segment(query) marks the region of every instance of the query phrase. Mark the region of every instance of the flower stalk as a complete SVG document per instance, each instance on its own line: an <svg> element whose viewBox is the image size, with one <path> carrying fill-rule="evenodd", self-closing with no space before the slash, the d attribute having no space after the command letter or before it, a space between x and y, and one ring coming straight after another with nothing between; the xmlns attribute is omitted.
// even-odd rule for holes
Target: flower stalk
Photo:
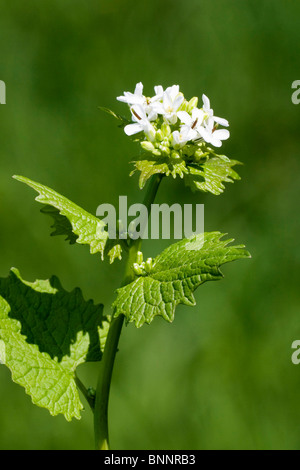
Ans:
<svg viewBox="0 0 300 470"><path fill-rule="evenodd" d="M110 450L109 440L108 409L110 389L114 364L124 320L124 314L120 316L112 320L109 330L101 363L96 391L95 403L93 408L94 414L94 426L95 444L96 450ZM135 279L136 275L133 267L139 257L141 247L142 239L140 238L136 240L132 240L129 250L122 285L123 286L127 285ZM147 207L149 216L151 211L151 205L154 201L163 175L154 175L150 181L146 195L143 204Z"/></svg>

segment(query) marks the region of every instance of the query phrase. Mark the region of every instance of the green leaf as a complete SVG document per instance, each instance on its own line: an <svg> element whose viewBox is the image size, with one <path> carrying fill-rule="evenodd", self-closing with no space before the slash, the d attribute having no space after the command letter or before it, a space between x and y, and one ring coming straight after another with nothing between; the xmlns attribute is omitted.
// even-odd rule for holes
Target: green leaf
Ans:
<svg viewBox="0 0 300 470"><path fill-rule="evenodd" d="M32 402L41 407L47 408L52 415L63 414L68 421L74 417L80 420L80 412L83 407L80 400L75 380L75 370L78 365L90 361L100 361L105 344L108 327L108 322L103 315L103 305L94 305L91 300L85 301L79 288L75 288L71 293L64 290L56 277L46 280L38 280L32 283L24 281L17 270L13 268L8 278L0 278L0 362L10 369L13 381L24 387L27 394L31 396Z"/></svg>
<svg viewBox="0 0 300 470"><path fill-rule="evenodd" d="M188 166L190 172L185 177L185 182L194 192L199 190L217 195L221 194L224 191L225 187L223 183L228 182L234 183L233 182L240 179L240 176L231 168L234 166L241 163L237 161L228 159L227 157L219 157L210 158L202 164L192 164Z"/></svg>
<svg viewBox="0 0 300 470"><path fill-rule="evenodd" d="M117 248L109 251L105 250L108 239L108 234L105 230L106 224L71 201L48 187L21 176L14 176L15 179L26 184L36 190L40 195L36 197L36 201L40 202L46 205L47 209L43 208L42 211L51 215L55 219L54 226L55 230L51 235L66 235L70 243L87 244L90 246L90 253L93 254L99 252L103 260L105 252L109 255L111 264L117 258L121 259L121 247L117 244ZM72 227L73 236L69 234ZM51 212L49 206L54 208Z"/></svg>
<svg viewBox="0 0 300 470"><path fill-rule="evenodd" d="M50 227L54 229L50 236L55 236L62 235L66 237L65 240L71 244L75 244L78 238L78 236L74 234L72 230L72 226L67 217L63 216L58 209L49 205L46 205L39 211L44 214L49 215L53 218L54 222L52 226Z"/></svg>
<svg viewBox="0 0 300 470"><path fill-rule="evenodd" d="M108 239L105 248L104 254L109 257L110 263L111 264L113 263L115 259L117 259L121 260L122 258L122 248L121 244L118 244L116 240L114 240ZM127 244L123 244L123 247L126 247L126 245ZM124 242L122 243L126 242L122 240Z"/></svg>
<svg viewBox="0 0 300 470"><path fill-rule="evenodd" d="M210 192L213 194L218 195L224 191L225 187L224 183L229 182L233 183L235 180L239 180L240 176L234 171L232 167L241 163L235 160L231 160L227 157L223 155L218 155L210 148L206 146L197 146L199 155L197 162L193 153L195 146L185 146L187 154L183 154L174 159L170 156L157 156L149 152L141 154L138 160L134 161L135 168L130 175L134 174L136 170L140 172L139 183L140 190L144 187L149 178L155 174L162 174L169 176L184 178L185 184L191 187L193 192L197 191ZM192 154L188 155L188 149Z"/></svg>
<svg viewBox="0 0 300 470"><path fill-rule="evenodd" d="M130 176L134 174L136 170L140 172L139 183L140 190L144 187L149 178L155 174L163 174L167 176L171 175L174 179L178 175L181 179L188 172L184 160L180 159L172 159L168 157L154 158L148 157L142 158L134 162L135 166L135 170L131 172Z"/></svg>
<svg viewBox="0 0 300 470"><path fill-rule="evenodd" d="M170 323L174 320L175 307L179 304L195 306L194 290L203 283L210 280L217 280L223 277L219 268L223 264L237 259L250 257L249 253L245 250L243 245L235 246L227 246L232 240L221 241L222 234L218 232L213 232L198 235L189 239L183 240L170 246L154 259L150 272L140 276L133 282L117 290L117 298L113 305L115 309L115 316L124 314L128 322L134 322L137 328L146 323L150 324L155 316L161 316Z"/></svg>

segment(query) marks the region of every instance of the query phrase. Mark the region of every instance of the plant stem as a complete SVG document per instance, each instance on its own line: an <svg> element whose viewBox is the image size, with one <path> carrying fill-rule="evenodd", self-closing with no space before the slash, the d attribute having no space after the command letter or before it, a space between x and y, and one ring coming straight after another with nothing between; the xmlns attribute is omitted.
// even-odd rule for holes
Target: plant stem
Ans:
<svg viewBox="0 0 300 470"><path fill-rule="evenodd" d="M83 394L89 405L92 410L94 409L94 399L93 397L89 395L88 391L85 386L79 378L75 371L75 381L79 389Z"/></svg>
<svg viewBox="0 0 300 470"><path fill-rule="evenodd" d="M109 450L108 415L108 409L109 395L113 369L120 336L124 320L124 315L120 315L112 320L108 334L102 360L100 364L100 369L96 391L96 396L94 408L94 424L95 444L97 450ZM141 248L142 238L136 240L132 240L129 250L122 286L126 285L133 281L135 277L132 268L133 263L135 262L137 253ZM160 183L163 175L153 175L150 181L143 203L147 208L149 217L151 210L151 205L154 201Z"/></svg>

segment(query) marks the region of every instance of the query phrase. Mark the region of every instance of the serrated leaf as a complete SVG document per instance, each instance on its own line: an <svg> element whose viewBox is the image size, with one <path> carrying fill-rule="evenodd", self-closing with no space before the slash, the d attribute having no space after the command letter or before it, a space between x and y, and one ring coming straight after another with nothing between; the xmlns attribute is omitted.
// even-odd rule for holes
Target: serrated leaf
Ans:
<svg viewBox="0 0 300 470"><path fill-rule="evenodd" d="M113 263L115 259L117 259L121 260L122 258L122 249L121 244L118 244L116 240L114 240L108 239L105 248L105 255L109 257L110 263L111 264Z"/></svg>
<svg viewBox="0 0 300 470"><path fill-rule="evenodd" d="M81 403L75 381L75 370L79 364L90 361L97 361L101 360L109 324L103 314L103 305L95 305L91 300L85 302L80 289L74 289L71 293L64 290L56 277L46 280L38 280L32 283L24 281L16 269L12 269L8 278L0 278L0 362L10 369L13 381L24 387L27 394L31 396L32 402L41 407L47 408L52 415L63 414L68 421L74 418L80 419L80 412L83 407Z"/></svg>
<svg viewBox="0 0 300 470"><path fill-rule="evenodd" d="M210 158L202 164L195 164L188 167L189 171L187 175L185 175L185 184L191 187L192 191L198 191L211 192L212 194L219 195L224 191L225 187L224 183L228 182L232 183L236 180L240 180L240 176L231 168L234 166L241 163L237 161L228 159L229 158L223 156L222 158L218 157Z"/></svg>
<svg viewBox="0 0 300 470"><path fill-rule="evenodd" d="M108 239L108 234L105 230L106 224L100 219L86 211L71 201L50 188L39 183L33 181L25 177L19 176L14 176L15 179L28 185L39 193L35 200L46 205L55 208L52 212L47 209L46 210L55 220L54 226L55 230L51 235L67 235L68 239L79 244L85 244L90 245L90 254L100 253L102 259L104 259L105 250ZM121 248L119 244L116 249L109 252L110 262L112 262L117 258L121 259ZM74 236L70 236L70 227L68 221L71 226ZM58 213L54 212L56 208Z"/></svg>
<svg viewBox="0 0 300 470"><path fill-rule="evenodd" d="M66 237L65 240L71 244L75 244L78 238L78 237L72 230L72 226L67 217L63 216L58 209L54 207L49 205L45 205L40 211L42 213L48 215L52 217L54 222L52 226L50 227L54 229L50 236L57 236L61 235Z"/></svg>
<svg viewBox="0 0 300 470"><path fill-rule="evenodd" d="M171 175L175 179L177 175L182 179L187 171L187 169L184 160L180 159L175 160L175 159L166 158L162 157L157 159L141 159L134 162L135 166L135 170L132 171L130 175L134 174L136 170L140 172L139 181L139 186L142 190L149 178L155 174L162 174L167 176Z"/></svg>
<svg viewBox="0 0 300 470"><path fill-rule="evenodd" d="M115 311L114 316L124 314L128 322L134 322L138 328L145 323L151 324L155 316L161 316L170 323L174 320L175 309L178 304L195 305L194 290L203 283L210 280L217 280L223 277L219 268L223 264L238 259L250 257L249 253L245 250L243 245L235 246L227 246L232 240L221 240L222 234L218 232L212 232L198 235L171 245L159 255L155 259L150 273L139 277L131 283L117 290L117 298L113 305Z"/></svg>

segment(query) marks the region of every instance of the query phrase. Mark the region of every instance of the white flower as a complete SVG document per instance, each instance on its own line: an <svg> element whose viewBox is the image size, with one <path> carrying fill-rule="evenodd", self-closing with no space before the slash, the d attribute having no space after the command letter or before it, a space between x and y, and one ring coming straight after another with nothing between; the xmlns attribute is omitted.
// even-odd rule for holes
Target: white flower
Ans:
<svg viewBox="0 0 300 470"><path fill-rule="evenodd" d="M156 138L161 140L158 134L162 132L159 128L156 134L156 128L150 123L157 120L158 114L162 115L166 123L172 126L177 123L178 117L182 124L179 130L174 131L171 138L173 145L183 147L187 142L199 139L201 139L217 147L222 146L222 141L228 139L230 135L229 131L225 129L218 129L218 125L229 126L228 120L215 116L208 97L202 94L203 108L199 109L195 106L192 110L190 115L187 111L178 111L184 100L184 96L179 90L179 85L174 85L169 87L164 91L163 87L160 85L154 87L154 96L150 98L143 95L143 84L140 82L136 84L134 93L124 91L124 95L117 97L117 100L128 104L130 108L133 122L124 127L125 133L130 136L143 131L149 140L153 142Z"/></svg>
<svg viewBox="0 0 300 470"><path fill-rule="evenodd" d="M199 133L204 140L208 143L210 143L214 146L217 147L221 147L222 143L223 140L227 140L230 136L229 130L225 129L215 129L215 127L212 127L207 125L204 127L199 128Z"/></svg>
<svg viewBox="0 0 300 470"><path fill-rule="evenodd" d="M207 117L206 113L202 109L194 108L191 115L184 111L179 111L177 114L179 118L185 125L189 130L189 140L194 140L200 137L204 139L207 142L219 148L222 144L222 140L228 139L230 135L229 131L225 129L221 129L219 130L214 127L214 116ZM220 118L217 118L220 122L226 122Z"/></svg>
<svg viewBox="0 0 300 470"><path fill-rule="evenodd" d="M154 116L148 116L143 106L139 105L134 105L131 107L132 119L134 123L126 125L124 129L125 133L129 136L136 134L143 131L150 140L154 140L155 134L155 130L150 121Z"/></svg>
<svg viewBox="0 0 300 470"><path fill-rule="evenodd" d="M117 97L117 100L124 102L130 105L136 105L134 104L143 105L146 99L144 95L143 94L143 84L140 82L136 84L136 85L134 93L128 92L124 92L124 96L121 96Z"/></svg>
<svg viewBox="0 0 300 470"><path fill-rule="evenodd" d="M142 81L136 84L134 93L128 92L124 92L124 96L117 97L117 100L126 103L130 106L135 105L139 105L143 107L148 116L151 116L150 120L154 120L157 118L157 114L154 110L152 104L162 99L163 95L163 86L154 86L155 95L153 97L149 98L143 95L143 86Z"/></svg>
<svg viewBox="0 0 300 470"><path fill-rule="evenodd" d="M153 109L159 114L163 115L166 120L169 124L175 124L177 121L177 113L178 109L181 105L185 97L179 92L179 85L174 85L171 87L169 87L163 92L162 101L161 103L159 100L153 103ZM156 94L160 94L162 87L159 87L159 93Z"/></svg>
<svg viewBox="0 0 300 470"><path fill-rule="evenodd" d="M163 87L160 85L154 87L155 94L151 99L150 97L150 102L152 103L156 101L161 100L163 97L163 92L164 94Z"/></svg>
<svg viewBox="0 0 300 470"><path fill-rule="evenodd" d="M213 113L213 109L210 108L210 101L208 97L204 94L202 95L203 103L203 108L202 108L206 116L205 117L205 121L207 125L213 128L215 122L223 126L228 127L229 125L228 121L226 119L214 116Z"/></svg>
<svg viewBox="0 0 300 470"><path fill-rule="evenodd" d="M172 145L173 147L177 146L182 147L189 141L195 139L193 138L197 137L197 132L191 129L188 125L184 125L183 127L182 125L179 131L177 130L172 133Z"/></svg>
<svg viewBox="0 0 300 470"><path fill-rule="evenodd" d="M203 125L197 129L201 137L208 143L210 143L216 147L221 147L222 141L228 139L230 135L229 131L225 129L216 129L215 123L219 124L223 126L230 126L226 119L214 116L214 113L210 106L210 101L208 97L204 94L202 95L203 103L203 110L204 114Z"/></svg>
<svg viewBox="0 0 300 470"><path fill-rule="evenodd" d="M192 115L189 114L185 111L178 111L177 115L182 123L183 122L190 130L191 139L189 140L193 140L199 137L199 131L201 126L202 126L205 115L202 109L194 108L192 111Z"/></svg>

